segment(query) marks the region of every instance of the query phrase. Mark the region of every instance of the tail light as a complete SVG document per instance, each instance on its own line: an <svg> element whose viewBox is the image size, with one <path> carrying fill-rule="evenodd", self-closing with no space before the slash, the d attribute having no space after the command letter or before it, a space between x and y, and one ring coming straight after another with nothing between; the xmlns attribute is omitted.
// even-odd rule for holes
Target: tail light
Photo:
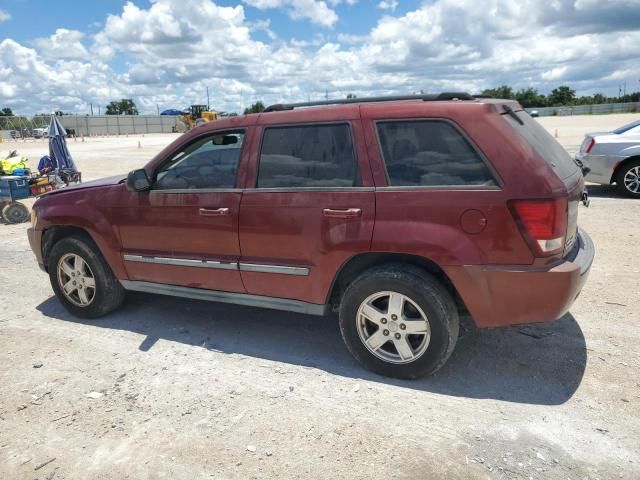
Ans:
<svg viewBox="0 0 640 480"><path fill-rule="evenodd" d="M592 137L589 141L589 142L583 152L584 154L588 154L591 151L595 144L595 139L593 138Z"/></svg>
<svg viewBox="0 0 640 480"><path fill-rule="evenodd" d="M548 256L563 252L567 230L567 198L558 198L556 199L534 200L515 200L510 202L511 211L525 238L536 256Z"/></svg>

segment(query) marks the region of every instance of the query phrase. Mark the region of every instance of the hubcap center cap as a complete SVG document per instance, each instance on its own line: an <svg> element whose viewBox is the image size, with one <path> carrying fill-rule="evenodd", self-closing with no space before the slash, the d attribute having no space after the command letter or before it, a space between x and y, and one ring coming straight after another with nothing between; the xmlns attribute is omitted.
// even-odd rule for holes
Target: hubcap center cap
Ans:
<svg viewBox="0 0 640 480"><path fill-rule="evenodd" d="M396 322L392 321L390 323L389 321L388 327L391 332L397 332L399 328L398 324Z"/></svg>

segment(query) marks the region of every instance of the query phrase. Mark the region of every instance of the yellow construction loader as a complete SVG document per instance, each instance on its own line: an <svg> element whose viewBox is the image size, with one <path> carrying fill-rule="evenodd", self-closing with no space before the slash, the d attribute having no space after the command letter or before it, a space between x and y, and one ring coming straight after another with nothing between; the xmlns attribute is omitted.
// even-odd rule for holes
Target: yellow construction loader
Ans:
<svg viewBox="0 0 640 480"><path fill-rule="evenodd" d="M218 116L217 112L213 111L209 111L206 105L192 105L181 114L178 118L180 130L185 132L203 123L217 120Z"/></svg>

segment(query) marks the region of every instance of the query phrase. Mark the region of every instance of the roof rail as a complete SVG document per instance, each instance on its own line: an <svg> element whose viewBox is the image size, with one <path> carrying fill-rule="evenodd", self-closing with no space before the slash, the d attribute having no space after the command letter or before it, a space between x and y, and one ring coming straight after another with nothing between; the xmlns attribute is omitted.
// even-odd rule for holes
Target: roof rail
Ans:
<svg viewBox="0 0 640 480"><path fill-rule="evenodd" d="M265 113L279 111L292 110L296 108L342 104L382 102L409 100L436 101L465 100L474 100L475 97L465 92L444 92L439 94L402 95L396 96L386 96L340 99L320 101L296 103L284 104L276 104L268 106L264 111Z"/></svg>

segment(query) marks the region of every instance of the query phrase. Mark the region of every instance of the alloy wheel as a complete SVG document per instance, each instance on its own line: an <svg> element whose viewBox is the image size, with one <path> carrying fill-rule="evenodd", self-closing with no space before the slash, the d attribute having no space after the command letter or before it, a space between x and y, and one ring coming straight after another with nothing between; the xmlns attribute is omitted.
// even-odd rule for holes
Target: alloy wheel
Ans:
<svg viewBox="0 0 640 480"><path fill-rule="evenodd" d="M359 337L368 350L376 357L386 362L399 364L413 362L423 355L428 348L431 335L430 325L425 313L414 301L407 296L394 291L382 291L371 295L361 303L357 313L356 324Z"/></svg>
<svg viewBox="0 0 640 480"><path fill-rule="evenodd" d="M625 174L623 178L623 182L626 189L632 193L636 194L640 194L640 166L636 166L628 170Z"/></svg>
<svg viewBox="0 0 640 480"><path fill-rule="evenodd" d="M76 306L85 307L91 304L95 297L96 289L95 282L95 278L91 269L84 259L76 254L70 253L62 256L58 262L57 275L60 288L67 299Z"/></svg>

